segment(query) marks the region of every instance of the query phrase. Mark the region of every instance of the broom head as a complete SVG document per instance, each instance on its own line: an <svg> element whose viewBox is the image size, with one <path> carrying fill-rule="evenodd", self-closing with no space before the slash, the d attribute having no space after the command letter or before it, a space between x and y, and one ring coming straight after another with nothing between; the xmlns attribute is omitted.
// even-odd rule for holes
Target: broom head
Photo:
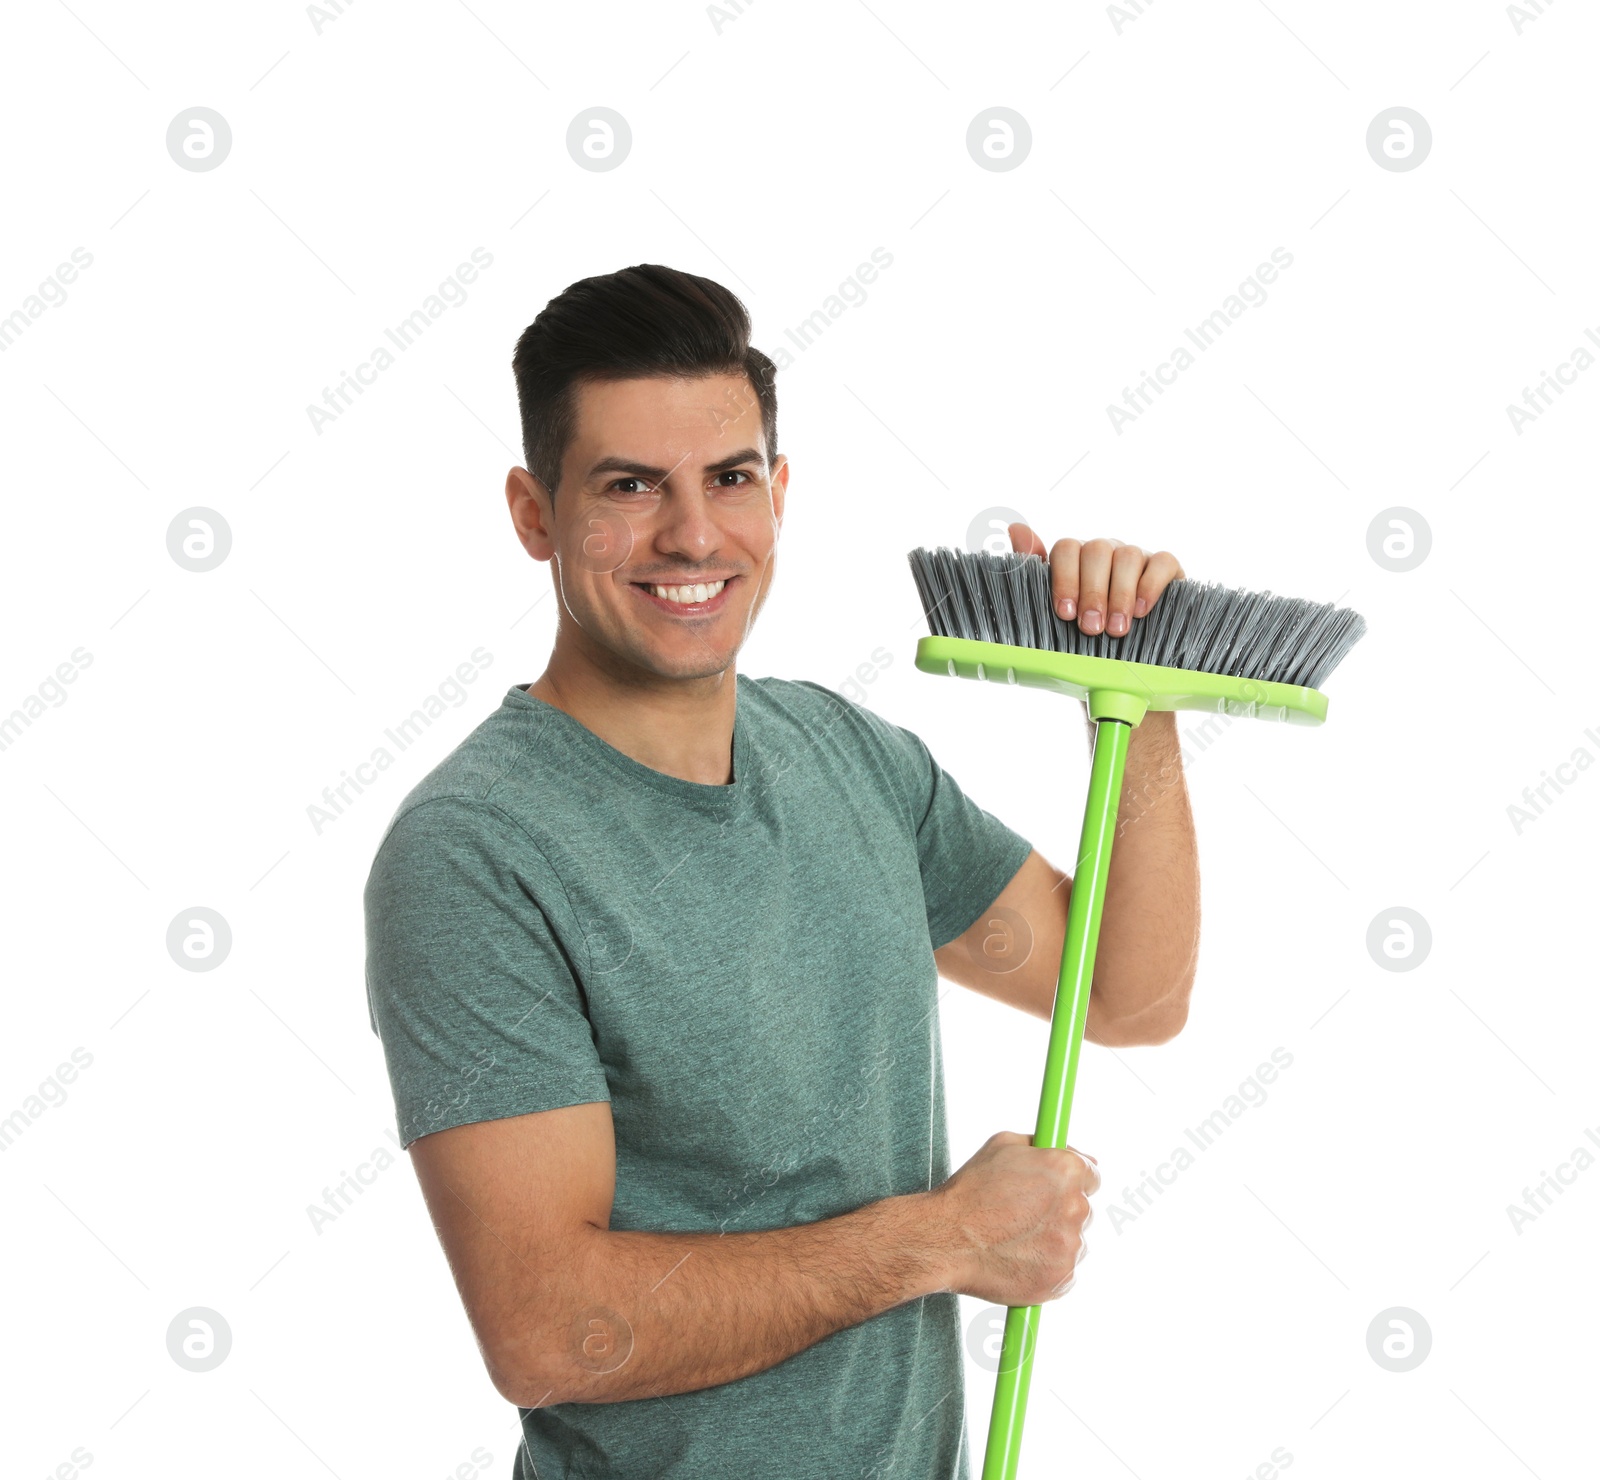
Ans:
<svg viewBox="0 0 1600 1480"><path fill-rule="evenodd" d="M919 640L915 665L923 671L1047 688L1088 701L1091 718L1138 722L1148 710L1197 709L1309 725L1322 724L1328 704L1318 687L1367 629L1363 617L1348 608L1181 578L1170 582L1146 616L1130 618L1130 631L1122 636L1086 633L1054 611L1048 565L1040 555L917 548L908 557L932 635Z"/></svg>

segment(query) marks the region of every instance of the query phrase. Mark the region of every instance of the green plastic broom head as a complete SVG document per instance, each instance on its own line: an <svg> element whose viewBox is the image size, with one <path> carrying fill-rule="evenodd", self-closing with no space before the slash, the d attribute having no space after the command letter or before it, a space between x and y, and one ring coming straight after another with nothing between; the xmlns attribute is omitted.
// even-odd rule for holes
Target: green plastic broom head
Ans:
<svg viewBox="0 0 1600 1480"><path fill-rule="evenodd" d="M1091 718L1139 723L1147 711L1208 710L1230 715L1317 726L1326 718L1327 700L1317 687L1366 631L1365 619L1351 609L1184 579L1171 581L1145 617L1133 617L1127 635L1087 634L1054 611L1048 565L1041 556L917 548L908 557L932 635L919 640L915 666L925 672L1045 688L1087 701Z"/></svg>

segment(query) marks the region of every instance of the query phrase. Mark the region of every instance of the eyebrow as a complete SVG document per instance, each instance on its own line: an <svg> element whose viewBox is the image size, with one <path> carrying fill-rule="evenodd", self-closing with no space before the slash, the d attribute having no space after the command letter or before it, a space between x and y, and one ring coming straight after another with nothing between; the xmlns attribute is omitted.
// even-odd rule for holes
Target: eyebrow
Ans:
<svg viewBox="0 0 1600 1480"><path fill-rule="evenodd" d="M602 459L592 466L587 477L592 478L605 472L619 472L642 478L664 479L671 470L616 456L610 456ZM715 462L706 464L703 471L708 474L717 474L732 470L746 463L763 461L762 454L756 449L747 447Z"/></svg>

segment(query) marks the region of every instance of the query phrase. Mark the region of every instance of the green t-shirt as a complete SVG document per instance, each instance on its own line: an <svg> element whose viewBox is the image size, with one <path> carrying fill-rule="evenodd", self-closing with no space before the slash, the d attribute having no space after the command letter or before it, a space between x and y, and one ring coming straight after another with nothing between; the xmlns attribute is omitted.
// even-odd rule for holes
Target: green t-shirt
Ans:
<svg viewBox="0 0 1600 1480"><path fill-rule="evenodd" d="M404 799L379 846L365 891L368 1008L387 1061L402 1144L451 1126L593 1101L610 1101L617 1145L613 1229L746 1232L823 1220L890 1196L933 1188L949 1175L934 949L959 936L996 899L1030 853L1029 842L966 797L915 734L815 683L738 675L731 784L696 784L643 766L519 685ZM829 1480L968 1480L957 1296L940 1293L906 1303L735 1382L657 1398L523 1410L518 1479Z"/></svg>

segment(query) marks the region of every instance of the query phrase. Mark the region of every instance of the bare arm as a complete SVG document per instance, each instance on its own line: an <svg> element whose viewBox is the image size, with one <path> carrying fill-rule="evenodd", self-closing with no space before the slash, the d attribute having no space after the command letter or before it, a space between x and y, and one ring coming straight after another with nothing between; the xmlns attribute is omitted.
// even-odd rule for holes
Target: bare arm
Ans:
<svg viewBox="0 0 1600 1480"><path fill-rule="evenodd" d="M1198 847L1177 734L1175 713L1154 711L1132 730L1097 953L1095 987L1108 1017L1127 1026L1141 1021L1160 1025L1163 1039L1175 1035L1184 1024L1198 959L1200 923Z"/></svg>
<svg viewBox="0 0 1600 1480"><path fill-rule="evenodd" d="M1198 957L1199 891L1197 845L1172 713L1151 713L1132 731L1084 1034L1089 1041L1115 1046L1162 1043L1176 1035L1184 1024ZM940 975L1044 1020L1052 1016L1072 881L1035 849L997 899L964 934L934 952Z"/></svg>
<svg viewBox="0 0 1600 1480"><path fill-rule="evenodd" d="M1113 1046L1163 1043L1180 1032L1186 1021L1199 951L1200 895L1197 843L1173 712L1151 712L1131 731L1085 1030L1088 1040ZM963 935L934 952L941 976L1046 1020L1052 1016L1072 879L1034 850L995 902ZM1184 574L1175 557L1164 551L1147 558L1139 548L1107 540L1059 540L1049 553L1053 593L1063 618L1079 614L1083 631L1126 633L1131 620L1149 612L1170 580ZM1015 549L1045 556L1044 543L1023 523L1009 525Z"/></svg>
<svg viewBox="0 0 1600 1480"><path fill-rule="evenodd" d="M748 1233L611 1231L608 1226L616 1176L611 1107L599 1102L452 1128L420 1138L410 1149L419 1180L494 1385L512 1403L531 1408L566 1402L611 1402L694 1390L762 1371L825 1337L923 1295L952 1288L1020 1305L1055 1298L1069 1287L1098 1173L1074 1152L1035 1148L1019 1133L1000 1133L941 1188L889 1198L822 1222Z"/></svg>

